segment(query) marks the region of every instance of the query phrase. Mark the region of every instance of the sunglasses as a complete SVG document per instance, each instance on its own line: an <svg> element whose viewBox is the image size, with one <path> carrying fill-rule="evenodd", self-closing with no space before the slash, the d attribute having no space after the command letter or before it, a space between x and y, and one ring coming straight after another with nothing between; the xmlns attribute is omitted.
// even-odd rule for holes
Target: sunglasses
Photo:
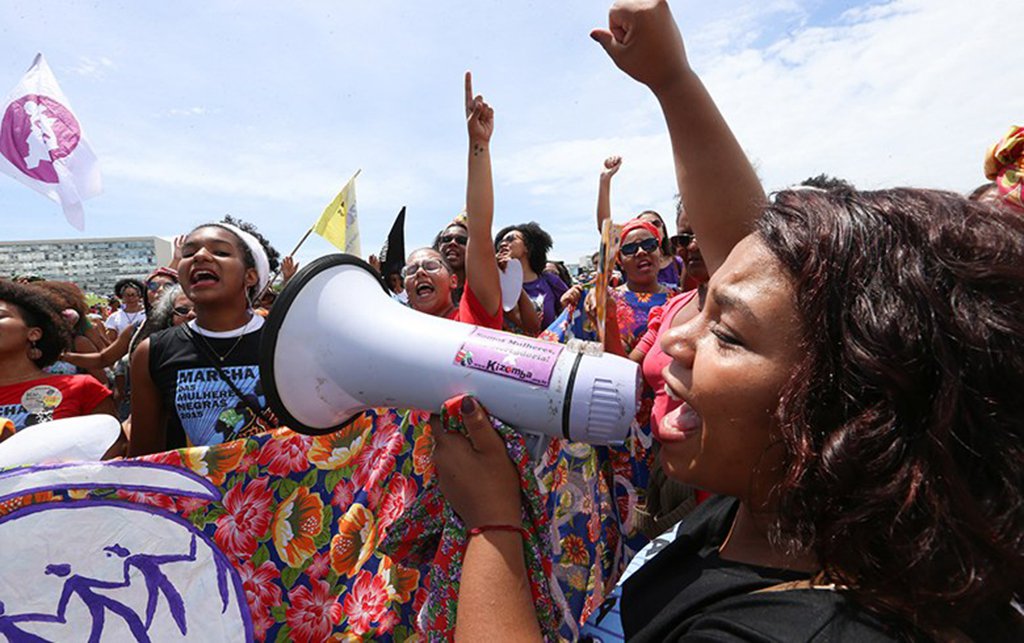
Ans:
<svg viewBox="0 0 1024 643"><path fill-rule="evenodd" d="M153 281L147 283L147 289L151 292L156 292L161 290L169 285L167 282L157 282Z"/></svg>
<svg viewBox="0 0 1024 643"><path fill-rule="evenodd" d="M439 239L439 244L445 244L454 242L462 246L466 246L468 242L468 237L461 235L442 235Z"/></svg>
<svg viewBox="0 0 1024 643"><path fill-rule="evenodd" d="M676 245L683 246L683 247L687 246L696 239L696 235L692 232L684 232L676 235L670 238L671 242Z"/></svg>
<svg viewBox="0 0 1024 643"><path fill-rule="evenodd" d="M183 306L173 307L174 314L180 316L186 316L192 312L193 312L193 307Z"/></svg>
<svg viewBox="0 0 1024 643"><path fill-rule="evenodd" d="M408 264L402 268L401 274L403 278L408 278L414 276L421 267L426 273L435 274L440 272L443 266L439 260L433 259L428 259L415 263Z"/></svg>
<svg viewBox="0 0 1024 643"><path fill-rule="evenodd" d="M641 249L642 249L649 254L655 251L659 246L657 239L650 237L640 241L628 243L621 246L621 253L626 256L631 256L636 254Z"/></svg>

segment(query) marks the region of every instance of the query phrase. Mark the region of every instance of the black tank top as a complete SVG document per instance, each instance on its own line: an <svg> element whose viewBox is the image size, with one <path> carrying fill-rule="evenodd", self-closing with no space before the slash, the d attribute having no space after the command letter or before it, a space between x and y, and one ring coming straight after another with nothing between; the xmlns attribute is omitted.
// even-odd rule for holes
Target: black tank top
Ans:
<svg viewBox="0 0 1024 643"><path fill-rule="evenodd" d="M186 328L182 325L153 334L150 338L149 371L167 410L167 449L218 444L227 440L271 429L249 406L265 409L267 405L260 382L258 360L261 328L238 337L225 338L197 337L196 342L207 342L213 353L226 356L220 368L249 400L247 405L222 379L207 357L197 349Z"/></svg>

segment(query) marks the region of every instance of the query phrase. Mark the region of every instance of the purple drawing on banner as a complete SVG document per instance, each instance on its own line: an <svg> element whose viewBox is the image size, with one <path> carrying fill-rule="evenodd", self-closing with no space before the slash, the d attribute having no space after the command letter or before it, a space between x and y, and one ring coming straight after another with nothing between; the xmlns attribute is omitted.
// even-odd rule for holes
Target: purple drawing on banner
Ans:
<svg viewBox="0 0 1024 643"><path fill-rule="evenodd" d="M77 639L88 630L90 643L103 640L168 641L194 640L214 633L216 639L253 641L251 620L240 578L228 560L211 539L179 515L152 506L86 498L74 502L30 504L0 518L0 538L17 543L38 542L36 548L23 547L0 568L0 633L10 641L38 642ZM117 463L24 468L0 473L0 497L55 488L77 489L84 483L116 485L119 480L132 488L218 498L220 493L206 481L187 471L146 463L122 461ZM147 477L153 481L148 486L140 481Z"/></svg>
<svg viewBox="0 0 1024 643"><path fill-rule="evenodd" d="M25 95L9 104L0 123L0 153L21 172L34 179L47 183L59 183L59 178L53 166L54 161L68 156L77 147L81 137L81 130L77 120L68 108L50 97L38 95Z"/></svg>

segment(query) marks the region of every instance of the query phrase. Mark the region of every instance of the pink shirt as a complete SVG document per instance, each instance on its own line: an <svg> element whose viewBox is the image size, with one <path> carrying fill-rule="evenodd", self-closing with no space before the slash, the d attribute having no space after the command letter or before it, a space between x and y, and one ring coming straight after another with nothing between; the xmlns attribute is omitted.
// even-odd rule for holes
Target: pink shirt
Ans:
<svg viewBox="0 0 1024 643"><path fill-rule="evenodd" d="M655 393L650 421L652 426L661 421L665 414L677 407L679 403L669 399L664 390L663 370L673 359L662 351L660 341L669 328L677 313L695 297L698 291L694 289L680 294L672 298L663 306L652 309L649 315L647 331L635 348L645 352L642 368L643 376Z"/></svg>

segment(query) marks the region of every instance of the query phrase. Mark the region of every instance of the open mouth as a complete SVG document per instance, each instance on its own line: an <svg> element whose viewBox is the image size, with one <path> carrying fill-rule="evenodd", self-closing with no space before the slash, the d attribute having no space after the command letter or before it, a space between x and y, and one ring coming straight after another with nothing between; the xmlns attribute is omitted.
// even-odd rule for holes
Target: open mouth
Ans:
<svg viewBox="0 0 1024 643"><path fill-rule="evenodd" d="M687 402L677 395L666 385L664 391L670 400L669 410L654 429L655 437L662 442L679 442L684 441L699 433L703 427L703 418Z"/></svg>
<svg viewBox="0 0 1024 643"><path fill-rule="evenodd" d="M192 272L190 283L193 286L207 286L212 285L220 281L219 276L209 270L200 269Z"/></svg>
<svg viewBox="0 0 1024 643"><path fill-rule="evenodd" d="M432 284L424 282L417 285L416 286L414 291L418 297L426 297L434 293L436 290Z"/></svg>
<svg viewBox="0 0 1024 643"><path fill-rule="evenodd" d="M637 269L642 270L650 268L653 265L651 261L647 259L641 259L636 262Z"/></svg>

